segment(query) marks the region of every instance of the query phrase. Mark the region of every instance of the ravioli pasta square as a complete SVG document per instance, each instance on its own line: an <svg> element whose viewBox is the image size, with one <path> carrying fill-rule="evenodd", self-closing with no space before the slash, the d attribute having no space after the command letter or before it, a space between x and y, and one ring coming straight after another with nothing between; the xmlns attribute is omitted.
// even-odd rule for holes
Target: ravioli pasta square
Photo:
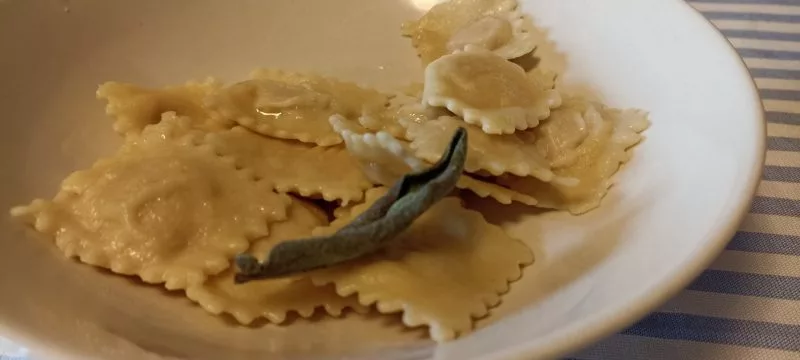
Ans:
<svg viewBox="0 0 800 360"><path fill-rule="evenodd" d="M411 95L399 92L390 96L388 104L382 112L376 115L361 115L358 120L360 125L370 131L375 132L383 131L398 139L403 139L408 140L406 128L412 123L421 123L438 118L438 117L453 114L445 109L429 106L423 103L421 99L421 94ZM419 89L420 94L422 89Z"/></svg>
<svg viewBox="0 0 800 360"><path fill-rule="evenodd" d="M387 104L388 96L376 90L363 87L354 83L314 74L304 74L275 69L258 69L251 74L254 79L271 80L280 81L289 84L297 85L323 93L332 95L333 107L339 113L349 117L362 113L370 114L381 110Z"/></svg>
<svg viewBox="0 0 800 360"><path fill-rule="evenodd" d="M540 88L538 83L531 80L521 67L490 52L470 51L446 55L429 64L425 70L425 83L422 98L423 102L432 106L444 107L463 118L465 122L479 126L488 134L510 134L516 131L536 127L540 120L547 118L550 114L550 110L561 105L561 98L557 90Z"/></svg>
<svg viewBox="0 0 800 360"><path fill-rule="evenodd" d="M448 340L472 330L473 319L487 315L489 308L500 303L500 294L508 291L510 282L521 277L521 267L534 261L531 250L524 244L508 236L501 228L487 223L479 213L464 209L458 198L447 198L436 204L401 235L401 240L384 252L345 264L310 273L312 280L319 285L334 283L340 296L357 295L361 305L374 304L381 313L403 312L403 323L411 327L428 325L431 338L438 341ZM360 205L352 211L356 215L365 209L366 205Z"/></svg>
<svg viewBox="0 0 800 360"><path fill-rule="evenodd" d="M220 119L234 121L243 126L265 135L283 139L292 139L328 147L342 142L325 123L334 110L330 108L331 99L329 95L295 85L272 80L248 80L227 87L214 95L209 101L209 106L215 111L214 115Z"/></svg>
<svg viewBox="0 0 800 360"><path fill-rule="evenodd" d="M530 177L502 176L497 182L512 189L536 198L539 202L538 206L569 211L574 214L582 214L599 206L614 181L614 177L621 165L630 159L630 148L642 140L640 133L650 126L645 112L631 109L627 110L610 109L586 100L572 98L565 106L558 110L541 126L533 130L537 139L537 145L550 161L556 174L560 176L578 179L578 184L545 183Z"/></svg>
<svg viewBox="0 0 800 360"><path fill-rule="evenodd" d="M424 64L432 62L440 57L457 51L475 48L491 51L506 59L512 59L531 52L536 45L530 33L531 22L518 10L516 1L510 0L450 0L435 5L418 20L406 22L402 26L403 34L411 38L411 42Z"/></svg>
<svg viewBox="0 0 800 360"><path fill-rule="evenodd" d="M216 80L210 78L203 82L190 82L183 85L167 87L162 89L146 88L131 84L115 82L108 82L100 86L97 91L97 98L107 100L106 113L115 119L114 130L121 135L137 134L147 126L159 122L163 113L170 112L192 119L193 127L210 131L214 131L230 127L230 123L216 121L212 118L205 105L205 98L221 86Z"/></svg>
<svg viewBox="0 0 800 360"><path fill-rule="evenodd" d="M208 134L206 140L222 154L236 159L238 165L255 171L256 175L272 183L278 192L289 192L308 197L319 197L328 201L340 201L345 203L360 200L365 190L373 185L362 172L357 159L351 156L345 147L317 147L294 141L289 141L262 136L241 127L236 127L228 131ZM338 176L330 176L334 173Z"/></svg>
<svg viewBox="0 0 800 360"><path fill-rule="evenodd" d="M365 115L370 116L377 116L384 108L388 99L386 95L345 82L312 74L303 74L266 69L254 72L253 79L234 84L218 91L210 98L209 105L214 111L215 116L223 120L230 120L261 134L283 139L290 139L322 146L333 146L342 142L341 138L331 129L328 120L330 116L337 113L350 117Z"/></svg>
<svg viewBox="0 0 800 360"><path fill-rule="evenodd" d="M529 80L533 83L535 87L542 89L555 89L558 77L558 74L552 71L544 69L540 66L538 66L526 73Z"/></svg>
<svg viewBox="0 0 800 360"><path fill-rule="evenodd" d="M117 273L138 276L147 283L164 283L168 289L180 289L203 281L207 275L216 274L228 268L230 256L247 249L251 240L268 234L268 223L284 219L288 199L274 192L268 183L254 181L246 171L237 171L230 160L219 158L208 145L195 145L193 138L165 139L160 142L152 141L134 142L122 147L114 157L98 161L92 168L74 173L64 180L58 193L52 201L39 200L30 205L13 209L12 214L25 218L40 232L53 237L57 246L69 257L76 257L88 264L107 268ZM158 139L163 132L153 129L155 134L144 134Z"/></svg>
<svg viewBox="0 0 800 360"><path fill-rule="evenodd" d="M426 166L421 160L414 156L407 143L395 138L387 132L381 131L374 133L358 133L353 130L353 122L335 114L330 120L334 129L344 139L348 152L360 162L362 172L374 183L387 186L391 185L408 173L423 170Z"/></svg>
<svg viewBox="0 0 800 360"><path fill-rule="evenodd" d="M377 132L381 131L387 133L396 138L405 138L405 129L400 123L402 119L424 117L429 113L421 105L415 108L414 106L406 102L409 97L402 95L391 97L388 104L384 110L375 114L364 114L358 118L359 124L368 131Z"/></svg>
<svg viewBox="0 0 800 360"><path fill-rule="evenodd" d="M523 141L517 134L503 135L495 135L483 133L480 128L464 124L459 118L444 116L437 119L419 123L411 122L407 124L407 136L412 140L410 146L420 158L432 163L438 161L450 138L460 126L467 129L469 137L469 150L465 170L471 172L485 171L492 175L498 175L509 173L519 176L532 176L546 182L550 181L555 177L547 160L538 151L534 143Z"/></svg>
<svg viewBox="0 0 800 360"><path fill-rule="evenodd" d="M264 318L273 323L284 323L288 313L293 312L305 318L312 316L316 310L322 308L330 315L339 316L344 309L351 308L363 313L369 310L358 303L354 297L339 297L331 286L317 287L306 277L301 275L244 284L234 284L234 269L231 268L220 274L209 277L204 283L191 286L186 290L187 297L201 305L204 309L213 314L227 313L243 324L249 324L259 318ZM288 219L272 224L269 235L253 242L249 252L258 257L262 257L278 242L308 237L314 228L327 225L327 221L318 217L319 208L314 209L315 205L295 198L288 209Z"/></svg>
<svg viewBox="0 0 800 360"><path fill-rule="evenodd" d="M387 193L388 187L378 186L365 191L363 200L361 202L349 204L338 208L334 212L334 219L328 226L319 226L312 230L312 236L324 236L332 234L354 220L370 206Z"/></svg>
<svg viewBox="0 0 800 360"><path fill-rule="evenodd" d="M475 177L467 175L463 175L459 180L456 186L460 189L467 190L480 197L485 198L490 198L502 204L508 205L517 202L526 205L536 206L539 202L532 196L521 192L492 182L484 181Z"/></svg>
<svg viewBox="0 0 800 360"><path fill-rule="evenodd" d="M362 211L386 194L388 187L378 186L365 191L362 201L338 207L333 210L333 220L329 225L315 228L312 232L312 236L322 236L329 235L341 228L354 219L360 213L353 213L354 208Z"/></svg>

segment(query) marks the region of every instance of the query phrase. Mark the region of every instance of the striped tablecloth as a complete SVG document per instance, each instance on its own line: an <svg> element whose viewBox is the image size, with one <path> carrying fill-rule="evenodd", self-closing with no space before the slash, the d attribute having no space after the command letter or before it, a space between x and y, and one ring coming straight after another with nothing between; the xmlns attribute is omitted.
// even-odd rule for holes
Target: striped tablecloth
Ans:
<svg viewBox="0 0 800 360"><path fill-rule="evenodd" d="M574 359L672 360L676 359L699 360L765 360L800 359L800 0L691 0L691 4L715 24L738 50L748 66L759 88L767 114L768 128L768 151L764 176L751 210L738 233L715 263L684 291L656 312L624 331L570 357ZM27 360L26 353L0 338L0 360Z"/></svg>

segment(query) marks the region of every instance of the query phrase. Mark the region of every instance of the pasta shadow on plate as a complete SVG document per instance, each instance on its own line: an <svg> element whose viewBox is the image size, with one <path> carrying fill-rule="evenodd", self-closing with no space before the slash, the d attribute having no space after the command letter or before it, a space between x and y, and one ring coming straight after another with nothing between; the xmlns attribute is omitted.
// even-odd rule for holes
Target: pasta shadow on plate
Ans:
<svg viewBox="0 0 800 360"><path fill-rule="evenodd" d="M498 307L491 309L489 316L477 320L475 326L476 330L490 326L497 321L525 309L534 308L555 294L576 281L585 277L622 246L621 239L625 239L622 235L647 201L638 201L639 206L620 206L617 195L611 195L605 199L601 209L604 214L598 215L594 213L578 216L563 214L549 210L533 209L523 206L507 206L484 204L482 199L471 199L467 202L468 206L474 206L474 201L480 201L480 208L487 220L498 225L512 224L521 218L533 215L542 216L570 216L569 221L583 222L583 218L593 217L602 218L598 225L580 239L574 239L573 245L564 251L554 254L545 253L541 235L526 232L526 236L532 237L534 241L526 243L534 253L536 260L530 267L524 269L524 277L510 286L514 289L506 294ZM613 281L613 279L599 279L593 283L571 304L566 304L561 310L567 312L579 306L600 280ZM591 236L591 234L604 234L601 236Z"/></svg>

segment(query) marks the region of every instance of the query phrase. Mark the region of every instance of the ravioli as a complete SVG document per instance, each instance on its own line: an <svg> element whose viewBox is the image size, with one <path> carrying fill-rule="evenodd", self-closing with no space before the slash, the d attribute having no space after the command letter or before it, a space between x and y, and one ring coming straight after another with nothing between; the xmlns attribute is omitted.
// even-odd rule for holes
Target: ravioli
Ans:
<svg viewBox="0 0 800 360"><path fill-rule="evenodd" d="M255 70L247 80L226 85L212 79L159 89L116 82L104 83L96 92L125 142L115 154L65 178L53 200L38 199L10 210L12 215L50 238L67 257L175 290L184 290L187 297L211 314L231 316L243 326L258 321L287 325L294 314L307 319L317 311L339 317L348 307L362 314L373 306L382 314L399 314L407 327L426 327L431 340L442 343L471 332L475 320L487 315L535 256L531 249L465 206L457 196L476 195L506 205L515 203L581 214L598 207L649 124L645 111L613 108L574 94L558 79L566 60L543 31L538 31L515 0L448 0L434 6L420 18L402 25L425 69L422 78L408 77L409 85L387 93L319 74L271 69ZM408 197L384 200L389 208L373 209L373 215L387 216L379 221L367 217L349 229L354 233L327 237L356 220L406 174L423 170L438 162L453 138L456 151L448 170L465 166L449 196L431 205L425 201L441 198L441 189L421 172L407 183ZM395 237L401 224L420 209L428 209ZM324 241L348 236L344 245ZM433 175L452 180L452 170ZM280 244L315 236L315 240L301 243Z"/></svg>
<svg viewBox="0 0 800 360"><path fill-rule="evenodd" d="M518 11L516 1L510 0L451 0L436 5L418 20L404 23L402 27L403 34L411 38L411 42L424 64L428 64L445 55L464 50L479 49L490 51L506 59L513 59L531 52L536 46L534 39L531 35L532 24L528 18Z"/></svg>
<svg viewBox="0 0 800 360"><path fill-rule="evenodd" d="M340 201L344 203L361 200L364 190L372 187L372 183L362 172L358 160L349 153L346 148L340 146L328 147L320 147L293 141L271 138L254 133L242 127L236 127L228 131L208 134L206 141L213 145L221 154L233 157L239 166L252 169L260 177L272 183L277 191L283 193L290 192L306 197L315 197L330 201Z"/></svg>
<svg viewBox="0 0 800 360"><path fill-rule="evenodd" d="M407 100L410 97L403 95L389 96L385 109L379 112L370 114L364 114L358 117L358 122L360 126L369 131L374 132L385 132L396 138L405 138L405 128L399 123L399 119L403 116L412 116L413 113ZM359 129L355 132L363 131Z"/></svg>
<svg viewBox="0 0 800 360"><path fill-rule="evenodd" d="M440 201L413 223L393 246L380 253L337 266L313 272L309 275L316 285L335 284L338 294L344 296L356 294L362 306L374 304L381 313L402 313L403 324L411 327L428 326L431 338L437 341L447 341L472 330L473 319L487 315L489 308L499 304L501 294L509 290L509 282L521 277L521 266L533 263L533 255L526 245L508 236L501 228L487 223L479 213L464 209L459 199L450 197ZM369 207L369 202L354 208L349 217L355 217ZM343 220L331 225L340 226L348 222Z"/></svg>
<svg viewBox="0 0 800 360"><path fill-rule="evenodd" d="M388 187L376 187L368 190L364 193L364 199L358 203L353 203L336 208L333 213L334 219L328 226L318 227L312 231L312 235L316 236L329 235L353 220L360 213L353 213L354 209L361 211L364 210L388 192Z"/></svg>
<svg viewBox="0 0 800 360"><path fill-rule="evenodd" d="M465 127L469 137L467 161L464 168L468 172L485 171L492 175L499 175L508 173L520 176L533 176L545 182L553 180L554 175L547 160L538 151L534 142L526 143L515 134L505 135L496 135L486 134L477 127L464 123L461 119L445 116L434 120L425 121L420 123L408 122L407 135L411 142L410 146L418 157L432 163L438 161L452 136L459 127Z"/></svg>
<svg viewBox="0 0 800 360"><path fill-rule="evenodd" d="M214 111L215 116L223 120L231 120L258 133L276 138L296 140L321 146L331 146L339 144L343 141L330 127L328 120L330 116L337 113L350 117L380 114L389 97L376 91L363 88L353 84L312 74L303 74L273 70L261 70L254 72L252 79L235 84L218 91L209 99L209 105Z"/></svg>
<svg viewBox="0 0 800 360"><path fill-rule="evenodd" d="M555 89L558 76L555 72L548 70L544 69L541 67L536 67L526 73L528 78L534 85L537 88L545 90L551 89Z"/></svg>
<svg viewBox="0 0 800 360"><path fill-rule="evenodd" d="M371 113L379 111L386 105L388 95L382 93L373 89L366 88L354 83L314 74L306 74L275 69L262 69L252 72L252 77L256 79L280 81L289 84L294 84L326 94L331 94L333 101L333 106L337 113L349 116L355 116L361 113Z"/></svg>
<svg viewBox="0 0 800 360"><path fill-rule="evenodd" d="M288 198L273 192L269 183L254 180L251 172L235 169L232 160L219 157L209 145L201 144L191 135L180 138L169 137L170 122L146 127L139 140L127 143L114 157L100 160L87 170L75 172L64 180L58 193L52 201L37 200L30 205L12 209L12 215L24 218L40 232L53 237L57 246L69 257L75 257L88 264L107 268L116 273L138 276L147 283L164 283L168 289L182 289L201 282L209 275L220 273L226 269L232 256L248 248L251 240L268 235L268 223L285 219Z"/></svg>
<svg viewBox="0 0 800 360"><path fill-rule="evenodd" d="M509 188L468 175L463 175L459 180L456 186L460 189L467 190L482 198L490 198L502 204L507 205L517 202L526 205L536 206L538 202L534 197Z"/></svg>
<svg viewBox="0 0 800 360"><path fill-rule="evenodd" d="M391 186L409 172L420 171L426 168L424 162L414 156L407 143L397 139L387 132L381 131L374 133L360 133L354 132L352 123L339 115L331 117L330 121L334 129L344 139L347 149L351 155L360 161L362 173L375 184Z"/></svg>
<svg viewBox="0 0 800 360"><path fill-rule="evenodd" d="M458 53L444 56L429 64L425 70L425 83L422 97L423 103L432 106L444 107L463 118L465 122L479 126L488 134L509 134L537 126L539 121L548 117L551 109L561 105L561 98L558 92L552 89L543 89L530 79L522 68L490 52L475 51Z"/></svg>
<svg viewBox="0 0 800 360"><path fill-rule="evenodd" d="M186 291L186 295L212 314L228 313L242 324L249 324L258 318L264 318L273 323L283 323L288 313L294 312L305 318L312 316L316 310L322 308L330 315L339 316L346 307L356 309L360 312L365 312L367 308L359 304L355 297L339 297L331 286L317 287L307 277L300 275L276 279L263 280L240 284L234 284L235 269L231 268L221 274L210 277L205 283L189 287ZM271 248L279 242L308 237L314 228L327 225L327 221L322 221L316 213L322 209L313 209L314 205L299 199L294 199L288 210L288 219L272 224L269 236L255 240L249 252L262 260Z"/></svg>
<svg viewBox="0 0 800 360"><path fill-rule="evenodd" d="M634 109L624 110L606 108L586 100L573 99L560 109L556 110L551 118L533 131L536 135L538 146L552 164L554 171L558 176L577 179L577 184L567 184L555 182L545 183L530 177L501 176L497 182L514 190L530 195L539 201L538 206L568 211L574 214L581 214L598 207L614 181L614 177L621 165L630 159L630 148L642 140L640 133L650 125L646 113Z"/></svg>
<svg viewBox="0 0 800 360"><path fill-rule="evenodd" d="M107 100L106 113L115 120L113 127L116 132L122 135L138 134L148 125L154 124L159 122L163 113L172 112L179 116L185 116L192 119L192 127L208 131L216 131L230 127L230 123L215 121L211 116L204 104L205 98L221 86L216 80L210 78L204 82L190 82L183 85L167 87L162 89L146 88L131 84L116 82L108 82L101 85L97 91L97 98Z"/></svg>
<svg viewBox="0 0 800 360"><path fill-rule="evenodd" d="M445 109L430 106L423 104L420 97L422 89L420 86L419 92L413 89L408 89L408 93L401 91L394 94L390 95L387 106L382 112L371 115L361 115L358 120L361 126L366 129L373 132L383 131L388 133L394 137L400 139L407 139L406 132L407 123L411 122L418 123L433 119L446 115L453 115Z"/></svg>
<svg viewBox="0 0 800 360"><path fill-rule="evenodd" d="M535 144L541 154L543 154L554 168L564 168L574 164L585 150L584 144L589 145L603 138L604 132L610 129L595 104L583 100L579 101L569 101L561 108L553 112L550 118L536 129L521 134L521 137L527 141Z"/></svg>
<svg viewBox="0 0 800 360"><path fill-rule="evenodd" d="M317 222L326 224L330 222L330 217L327 211L320 206L309 200L299 198L295 196L292 198L296 201L291 202L293 206L299 206L305 208L299 213L308 213L314 216Z"/></svg>

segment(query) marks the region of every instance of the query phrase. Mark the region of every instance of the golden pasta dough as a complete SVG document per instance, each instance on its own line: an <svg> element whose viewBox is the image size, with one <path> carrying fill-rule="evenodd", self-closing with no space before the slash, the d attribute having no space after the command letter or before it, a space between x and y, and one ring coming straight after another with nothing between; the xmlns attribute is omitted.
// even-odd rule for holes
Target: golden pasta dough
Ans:
<svg viewBox="0 0 800 360"><path fill-rule="evenodd" d="M512 59L531 52L536 45L530 31L532 26L529 19L518 10L516 1L510 0L451 0L437 4L418 20L404 23L402 27L403 34L409 37L423 63L428 64L443 56L454 52L472 49L481 49L490 51L505 59Z"/></svg>
<svg viewBox="0 0 800 360"><path fill-rule="evenodd" d="M381 113L372 116L366 115L359 117L359 123L365 128L374 132L383 131L388 133L394 137L400 139L408 139L406 127L412 123L421 123L426 121L435 119L441 116L452 115L445 109L429 106L423 103L418 95L409 95L401 92L391 96L388 105Z"/></svg>
<svg viewBox="0 0 800 360"><path fill-rule="evenodd" d="M538 206L569 211L574 214L584 213L597 207L614 181L614 177L621 165L630 159L630 148L643 139L639 133L645 130L649 125L646 114L640 111L609 109L582 99L571 99L540 126L533 130L538 146L552 164L555 174L561 177L576 179L578 184L557 182L545 183L531 177L502 176L497 180L500 184L533 197L539 201Z"/></svg>
<svg viewBox="0 0 800 360"><path fill-rule="evenodd" d="M466 124L458 118L444 116L437 119L416 123L409 123L407 129L407 135L411 142L410 146L420 158L432 163L438 161L450 138L460 126L467 129L469 139L468 158L464 169L468 172L484 171L492 175L498 175L509 173L519 176L532 176L545 182L553 180L554 175L547 160L538 151L534 142L524 142L517 134L499 135L485 134L480 128Z"/></svg>
<svg viewBox="0 0 800 360"><path fill-rule="evenodd" d="M15 208L11 213L25 218L40 232L54 237L56 245L69 257L76 257L88 264L108 268L116 273L139 276L147 283L164 283L168 289L180 289L203 281L206 276L224 271L229 265L229 258L249 247L250 241L268 234L268 223L285 219L289 199L272 191L268 183L255 181L249 172L236 170L231 160L218 157L208 145L200 144L191 136L176 139L165 135L169 122L145 128L141 141L128 143L113 157L100 160L88 170L75 172L64 180L58 193L52 201L35 201L31 206Z"/></svg>
<svg viewBox="0 0 800 360"><path fill-rule="evenodd" d="M234 284L234 272L231 268L221 274L209 277L206 282L189 287L186 291L187 296L212 314L228 313L242 324L249 324L258 318L264 318L273 323L283 323L288 313L294 312L303 317L310 317L316 309L323 308L329 315L339 316L345 308L352 308L364 313L367 308L359 304L354 297L339 297L331 286L320 287L313 285L311 281L303 275L239 284ZM272 224L269 235L254 242L249 252L261 259L278 242L308 237L314 228L327 225L327 220L321 220L318 214L319 208L313 209L315 205L295 198L288 209L288 219Z"/></svg>
<svg viewBox="0 0 800 360"><path fill-rule="evenodd" d="M377 187L369 189L365 192L363 201L345 206L337 208L334 213L335 219L327 226L321 226L316 228L312 231L312 235L319 236L329 235L333 233L337 230L343 227L353 220L388 191L389 187Z"/></svg>
<svg viewBox="0 0 800 360"><path fill-rule="evenodd" d="M535 206L538 202L533 196L490 182L485 181L468 175L463 175L459 180L456 186L460 189L467 190L483 198L490 198L502 204L508 205L517 202L527 205Z"/></svg>
<svg viewBox="0 0 800 360"><path fill-rule="evenodd" d="M108 82L101 85L97 91L97 97L106 100L106 113L115 120L113 127L116 132L123 135L137 134L148 125L158 123L165 112L173 112L177 115L192 118L192 126L209 131L213 131L230 127L230 123L213 120L204 104L207 96L221 86L218 82L212 79L208 79L204 82L191 82L178 86L172 86L161 89L146 88L131 84L115 82Z"/></svg>
<svg viewBox="0 0 800 360"><path fill-rule="evenodd" d="M387 132L381 131L374 133L357 133L352 130L352 122L336 114L330 120L334 129L344 139L348 152L360 162L362 171L373 183L388 186L392 185L406 174L413 171L420 171L427 167L423 161L414 156L407 143L395 138Z"/></svg>
<svg viewBox="0 0 800 360"><path fill-rule="evenodd" d="M208 134L206 140L222 154L233 157L239 166L250 168L260 177L273 184L277 191L294 193L308 197L318 197L328 201L341 201L345 203L361 200L364 190L372 187L372 183L362 172L357 159L350 155L346 148L338 146L330 147L320 147L307 144L262 136L241 127L236 127L228 131Z"/></svg>
<svg viewBox="0 0 800 360"><path fill-rule="evenodd" d="M334 283L340 296L357 295L361 305L374 305L382 313L402 312L403 323L410 327L427 326L431 337L437 341L449 340L472 329L473 319L485 316L489 308L500 303L500 294L509 290L509 282L521 277L521 267L534 261L532 252L526 245L508 236L501 228L487 223L479 213L464 209L458 198L446 198L435 205L401 235L402 239L381 253L311 273L312 280L319 285ZM358 205L352 212L358 214L369 205Z"/></svg>
<svg viewBox="0 0 800 360"><path fill-rule="evenodd" d="M561 97L556 90L539 88L537 83L531 80L522 68L490 52L470 51L446 55L429 64L425 70L425 82L422 99L426 105L444 107L463 118L467 123L479 126L488 134L509 134L537 126L539 121L548 117L552 108L558 107L561 103Z"/></svg>
<svg viewBox="0 0 800 360"><path fill-rule="evenodd" d="M331 129L328 120L330 116L337 113L350 117L367 116L379 114L387 103L387 96L376 91L363 88L353 84L315 75L308 75L277 70L261 70L254 72L252 79L231 85L216 92L208 102L216 117L225 120L235 121L241 125L261 134L282 139L290 139L322 146L332 146L342 142L341 138Z"/></svg>

